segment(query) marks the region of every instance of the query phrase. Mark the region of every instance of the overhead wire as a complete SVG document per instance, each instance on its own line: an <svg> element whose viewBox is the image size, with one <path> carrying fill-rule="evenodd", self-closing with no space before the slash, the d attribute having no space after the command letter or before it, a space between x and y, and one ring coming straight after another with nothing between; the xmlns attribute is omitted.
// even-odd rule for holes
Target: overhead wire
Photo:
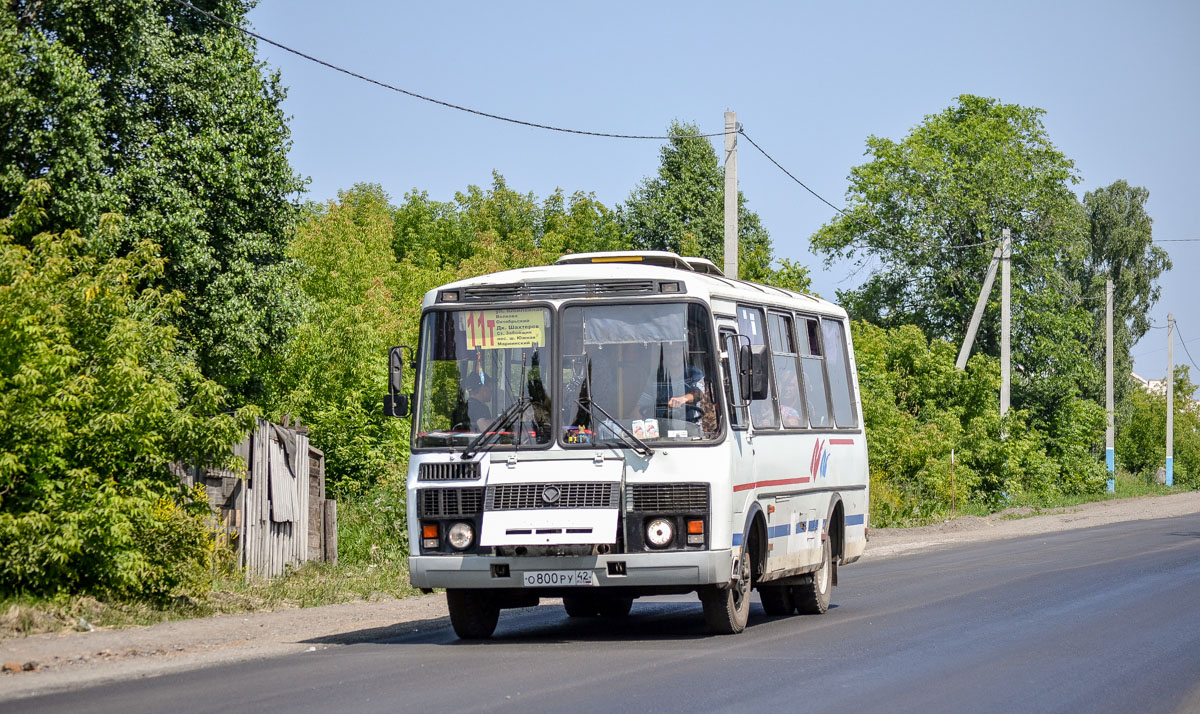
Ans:
<svg viewBox="0 0 1200 714"><path fill-rule="evenodd" d="M332 70L401 94L423 101L470 114L523 126L562 133L608 138L646 140L670 140L682 138L707 138L726 135L725 131L720 132L680 136L658 135L638 135L584 130L562 127L509 117L468 107L428 96L370 77L321 59L276 41L226 20L212 13L195 6L185 0L173 0L177 5L206 17L217 23L289 53Z"/></svg>
<svg viewBox="0 0 1200 714"><path fill-rule="evenodd" d="M1187 342L1184 338L1178 324L1177 319L1174 323L1175 329L1179 334L1180 343L1188 357L1193 367L1196 368L1198 373L1200 373L1200 366L1197 366L1195 360L1193 359L1187 346Z"/></svg>
<svg viewBox="0 0 1200 714"><path fill-rule="evenodd" d="M522 126L567 134L633 140L674 140L682 138L709 138L727 135L728 131L678 136L605 132L568 128L510 117L457 104L418 93L362 74L301 51L224 19L185 0L173 0L178 6L203 16L221 25L301 58L354 78L409 97L469 114ZM893 235L868 225L856 216L831 202L793 174L744 131L740 123L734 131L744 137L760 153L783 173L815 198L872 234L884 236L898 243L905 243ZM908 241L907 245L944 250L959 250L994 245L1003 241L1003 236L974 243L951 245L936 244L923 241ZM1200 238L1190 239L1163 239L1154 242L1200 242ZM1102 297L1087 298L1078 295L1077 301L1100 299Z"/></svg>
<svg viewBox="0 0 1200 714"><path fill-rule="evenodd" d="M823 203L857 224L863 228L870 234L882 235L898 243L903 242L891 234L868 225L856 216L829 201L794 175L747 134L739 124L738 133L743 137L760 153L789 178ZM1002 241L1001 237L974 243L954 245L941 245L920 241L909 242L908 244L931 248L948 249L956 250L997 244Z"/></svg>

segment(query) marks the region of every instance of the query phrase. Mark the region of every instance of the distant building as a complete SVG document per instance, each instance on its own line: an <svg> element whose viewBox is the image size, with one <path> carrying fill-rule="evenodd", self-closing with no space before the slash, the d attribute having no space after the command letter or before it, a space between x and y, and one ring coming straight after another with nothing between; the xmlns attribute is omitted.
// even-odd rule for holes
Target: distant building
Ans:
<svg viewBox="0 0 1200 714"><path fill-rule="evenodd" d="M1162 395L1166 395L1165 379L1147 379L1142 377L1136 373L1131 372L1131 376L1140 387L1145 391L1151 394Z"/></svg>
<svg viewBox="0 0 1200 714"><path fill-rule="evenodd" d="M1136 383L1147 393L1158 396L1166 396L1166 388L1165 379L1146 379L1131 371L1131 376ZM1200 413L1200 401L1194 398L1188 400L1187 408L1196 413Z"/></svg>

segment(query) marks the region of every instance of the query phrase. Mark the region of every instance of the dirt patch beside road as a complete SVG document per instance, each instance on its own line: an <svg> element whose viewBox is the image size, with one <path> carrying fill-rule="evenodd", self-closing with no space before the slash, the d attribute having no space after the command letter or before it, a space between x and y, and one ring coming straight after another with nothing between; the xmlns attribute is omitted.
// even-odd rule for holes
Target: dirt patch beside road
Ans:
<svg viewBox="0 0 1200 714"><path fill-rule="evenodd" d="M436 595L170 622L148 627L51 634L0 640L0 701L106 682L316 650L444 626L448 617L443 595ZM1014 510L983 517L966 517L917 529L874 529L863 561L885 558L938 547L1096 526L1115 522L1170 517L1200 512L1200 491L1166 496L1104 501L1029 515ZM558 607L558 601L545 600L542 607Z"/></svg>

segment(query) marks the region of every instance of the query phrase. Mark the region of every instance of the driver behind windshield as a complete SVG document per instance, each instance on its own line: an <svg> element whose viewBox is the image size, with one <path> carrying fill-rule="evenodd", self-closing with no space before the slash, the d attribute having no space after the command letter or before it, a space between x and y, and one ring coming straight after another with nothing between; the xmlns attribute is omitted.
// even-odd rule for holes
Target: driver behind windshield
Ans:
<svg viewBox="0 0 1200 714"><path fill-rule="evenodd" d="M466 411L468 430L483 431L491 422L493 418L489 404L492 397L492 383L481 370L476 374L469 375L463 386L469 397L466 402Z"/></svg>

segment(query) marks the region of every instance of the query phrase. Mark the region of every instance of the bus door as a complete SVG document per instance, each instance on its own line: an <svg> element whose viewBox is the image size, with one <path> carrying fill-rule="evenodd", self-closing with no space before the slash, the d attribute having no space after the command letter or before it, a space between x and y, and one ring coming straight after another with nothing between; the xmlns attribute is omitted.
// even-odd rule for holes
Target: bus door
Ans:
<svg viewBox="0 0 1200 714"><path fill-rule="evenodd" d="M746 496L753 494L754 471L753 447L748 426L749 420L746 403L742 400L738 386L739 367L738 363L739 345L745 343L732 324L722 324L720 332L722 354L721 369L725 392L725 400L729 410L729 434L730 454L729 471L735 496L733 506L735 511L744 516L742 505ZM743 523L735 513L733 532L740 533Z"/></svg>

